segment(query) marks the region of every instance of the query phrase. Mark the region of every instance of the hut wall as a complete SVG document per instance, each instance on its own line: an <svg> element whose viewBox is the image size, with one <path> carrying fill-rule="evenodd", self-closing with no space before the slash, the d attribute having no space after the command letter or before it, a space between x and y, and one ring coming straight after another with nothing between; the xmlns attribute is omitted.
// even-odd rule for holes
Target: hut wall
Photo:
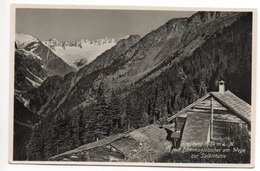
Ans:
<svg viewBox="0 0 260 171"><path fill-rule="evenodd" d="M227 139L231 139L230 140L238 138L239 136L244 137L242 136L247 136L247 132L248 132L247 128L247 124L245 123L228 122L224 121L213 121L213 140L216 141L222 141Z"/></svg>

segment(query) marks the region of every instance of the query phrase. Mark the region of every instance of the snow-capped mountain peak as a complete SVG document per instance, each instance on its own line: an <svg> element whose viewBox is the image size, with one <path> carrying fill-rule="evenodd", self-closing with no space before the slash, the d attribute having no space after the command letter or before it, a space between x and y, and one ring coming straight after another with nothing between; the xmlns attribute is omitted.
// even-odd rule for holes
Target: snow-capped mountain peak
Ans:
<svg viewBox="0 0 260 171"><path fill-rule="evenodd" d="M55 39L51 39L47 41L43 41L43 44L51 49L56 55L60 57L67 63L77 69L78 69L91 62L98 56L115 45L119 40L128 38L130 36L126 36L122 38L109 38L107 37L94 40L83 39L77 40L79 41L71 42L67 41L61 42Z"/></svg>
<svg viewBox="0 0 260 171"><path fill-rule="evenodd" d="M36 38L30 35L26 34L20 34L16 33L15 36L16 43L18 48L20 49L24 48L29 44L34 42L38 42L39 40Z"/></svg>

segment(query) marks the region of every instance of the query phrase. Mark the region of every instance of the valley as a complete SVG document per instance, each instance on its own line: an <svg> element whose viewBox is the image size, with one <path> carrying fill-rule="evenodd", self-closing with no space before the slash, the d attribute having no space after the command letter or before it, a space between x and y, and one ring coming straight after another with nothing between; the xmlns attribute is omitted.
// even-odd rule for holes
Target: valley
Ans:
<svg viewBox="0 0 260 171"><path fill-rule="evenodd" d="M162 125L167 123L167 119L209 92L218 90L218 81L225 80L229 90L247 103L251 105L252 59L252 13L240 12L198 12L187 18L174 18L142 37L138 35L130 35L121 39L105 39L95 42L84 40L74 43L61 43L56 40L42 42L35 38L31 37L21 41L26 36L22 36L16 41L15 58L15 84L16 96L26 107L25 113L39 117L37 121L33 122L29 141L23 142L22 151L19 160L43 161L48 160L52 157L65 152L110 136L128 132L154 124ZM102 47L96 51L97 45ZM84 48L94 50L85 51ZM23 153L25 147L27 154ZM18 107L18 101L14 108Z"/></svg>

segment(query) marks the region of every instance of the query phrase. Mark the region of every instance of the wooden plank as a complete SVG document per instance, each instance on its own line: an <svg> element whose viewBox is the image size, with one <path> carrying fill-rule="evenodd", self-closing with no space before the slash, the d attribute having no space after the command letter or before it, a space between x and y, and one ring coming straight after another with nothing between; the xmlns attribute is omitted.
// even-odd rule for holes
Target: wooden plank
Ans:
<svg viewBox="0 0 260 171"><path fill-rule="evenodd" d="M202 114L209 115L210 113L208 110L207 112L205 111L200 112L194 111L190 111L186 113L189 114L196 114L194 115L198 114Z"/></svg>
<svg viewBox="0 0 260 171"><path fill-rule="evenodd" d="M179 114L178 118L182 118L186 119L187 117L187 113L184 113L180 115Z"/></svg>
<svg viewBox="0 0 260 171"><path fill-rule="evenodd" d="M242 126L242 135L246 135L248 130L247 124L245 123L243 123Z"/></svg>
<svg viewBox="0 0 260 171"><path fill-rule="evenodd" d="M224 129L214 128L214 130L213 134L223 134L228 135L230 133L228 129Z"/></svg>
<svg viewBox="0 0 260 171"><path fill-rule="evenodd" d="M201 109L200 109L193 108L189 110L186 112L209 112L209 110Z"/></svg>
<svg viewBox="0 0 260 171"><path fill-rule="evenodd" d="M214 130L225 130L225 132L228 128L225 126L226 127L213 125Z"/></svg>
<svg viewBox="0 0 260 171"><path fill-rule="evenodd" d="M236 123L245 123L243 121L239 120L231 120L224 118L214 118L214 121L223 122Z"/></svg>
<svg viewBox="0 0 260 171"><path fill-rule="evenodd" d="M231 133L225 131L221 131L217 130L218 131L214 131L213 136L214 137L216 135L220 135L227 136Z"/></svg>
<svg viewBox="0 0 260 171"><path fill-rule="evenodd" d="M245 122L236 116L231 114L217 114L213 116L214 118L214 120L219 121L227 122L240 123L245 123Z"/></svg>
<svg viewBox="0 0 260 171"><path fill-rule="evenodd" d="M215 119L213 124L217 126L226 126L227 122L219 121L215 121Z"/></svg>
<svg viewBox="0 0 260 171"><path fill-rule="evenodd" d="M210 108L208 109L194 108L190 109L186 112L188 112L190 113L191 112L206 113L210 113ZM214 108L214 114L228 114L233 115L233 113L227 110L215 110Z"/></svg>
<svg viewBox="0 0 260 171"><path fill-rule="evenodd" d="M178 118L177 122L177 126L176 131L181 131L183 129L185 121L186 121L186 118Z"/></svg>
<svg viewBox="0 0 260 171"><path fill-rule="evenodd" d="M195 106L201 106L210 107L210 101L208 98L207 100L201 101L201 102L196 104ZM225 107L215 100L213 98L212 102L213 100L213 107L215 108L219 108L224 109Z"/></svg>
<svg viewBox="0 0 260 171"><path fill-rule="evenodd" d="M189 105L176 114L167 119L168 123L169 122L183 113L184 113L195 105L202 101L203 101L207 98L208 98L210 94L209 93L207 94L201 98Z"/></svg>
<svg viewBox="0 0 260 171"><path fill-rule="evenodd" d="M186 118L184 118L178 117L178 121L181 122L185 122Z"/></svg>
<svg viewBox="0 0 260 171"><path fill-rule="evenodd" d="M214 136L217 137L215 136L227 137L228 134L221 132L214 132L213 136Z"/></svg>
<svg viewBox="0 0 260 171"><path fill-rule="evenodd" d="M214 109L214 114L232 114L233 116L233 113L227 110L218 110Z"/></svg>
<svg viewBox="0 0 260 171"><path fill-rule="evenodd" d="M214 111L213 107L214 103L213 105L213 99L211 96L210 101L210 108L211 112L210 125L210 139L213 139L213 130L214 132L213 123L213 113Z"/></svg>
<svg viewBox="0 0 260 171"><path fill-rule="evenodd" d="M210 110L210 107L208 106L197 106L197 105L192 108L194 109L199 109ZM214 110L224 110L224 108L214 107ZM225 108L225 110L226 110L226 109Z"/></svg>
<svg viewBox="0 0 260 171"><path fill-rule="evenodd" d="M172 138L180 138L181 136L181 132L179 131L177 132L172 132L171 137Z"/></svg>

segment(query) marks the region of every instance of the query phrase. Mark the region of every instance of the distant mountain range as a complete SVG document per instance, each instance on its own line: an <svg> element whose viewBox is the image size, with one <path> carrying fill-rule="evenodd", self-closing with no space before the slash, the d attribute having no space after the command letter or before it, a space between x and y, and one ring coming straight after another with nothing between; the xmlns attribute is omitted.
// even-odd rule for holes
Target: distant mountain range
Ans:
<svg viewBox="0 0 260 171"><path fill-rule="evenodd" d="M16 93L19 94L24 91L39 87L44 80L50 76L57 75L62 76L70 72L74 72L92 61L99 55L108 49L112 47L120 40L128 38L128 36L120 39L109 38L105 38L99 39L92 41L86 39L82 39L76 42L62 42L62 43L55 39L51 39L48 41L42 41L37 38L27 34L16 34L15 39L15 64L16 68L15 70L16 74L15 85Z"/></svg>
<svg viewBox="0 0 260 171"><path fill-rule="evenodd" d="M222 79L226 81L226 86L238 96L249 103L251 102L252 32L252 13L220 12L199 12L188 18L174 18L142 38L136 34L118 41L114 46L101 54L90 63L81 68L76 72L71 72L63 76L56 75L46 78L39 87L21 95L23 97L27 96L27 106L30 111L44 118L40 123L34 127L31 139L27 147L27 160L47 160L51 157L82 145L110 135L145 126L164 119L180 110L208 92L217 90L218 80ZM75 43L63 45L55 41L49 41L41 44L45 47L52 48L51 42L53 42L53 54L58 51L65 51L64 49L82 48L92 45L88 43L79 44ZM28 41L16 46L23 48ZM35 53L31 57L37 59L36 55L42 57ZM35 47L34 42L30 47Z"/></svg>
<svg viewBox="0 0 260 171"><path fill-rule="evenodd" d="M93 61L96 57L100 55L105 51L116 45L117 42L122 39L126 39L128 36L121 38L103 38L95 40L82 39L78 41L74 42L66 42L68 41L63 42L59 42L59 41L55 39L51 39L47 41L43 41L43 43L53 51L56 55L60 57L67 63L71 66L72 66L76 69L78 69Z"/></svg>
<svg viewBox="0 0 260 171"><path fill-rule="evenodd" d="M128 38L128 36L126 36L122 38L103 38L95 40L82 39L78 41L74 42L70 42L66 41L64 42L60 42L56 39L51 39L47 41L41 41L34 37L30 35L24 34L16 34L16 42L19 49L23 49L29 44L33 43L38 43L40 42L51 50L55 55L59 57L63 60L68 64L73 67L77 70L92 61L98 56L115 45L119 40ZM33 48L29 50L27 46L28 51L33 51L36 45L30 47ZM35 58L39 57L36 54Z"/></svg>

